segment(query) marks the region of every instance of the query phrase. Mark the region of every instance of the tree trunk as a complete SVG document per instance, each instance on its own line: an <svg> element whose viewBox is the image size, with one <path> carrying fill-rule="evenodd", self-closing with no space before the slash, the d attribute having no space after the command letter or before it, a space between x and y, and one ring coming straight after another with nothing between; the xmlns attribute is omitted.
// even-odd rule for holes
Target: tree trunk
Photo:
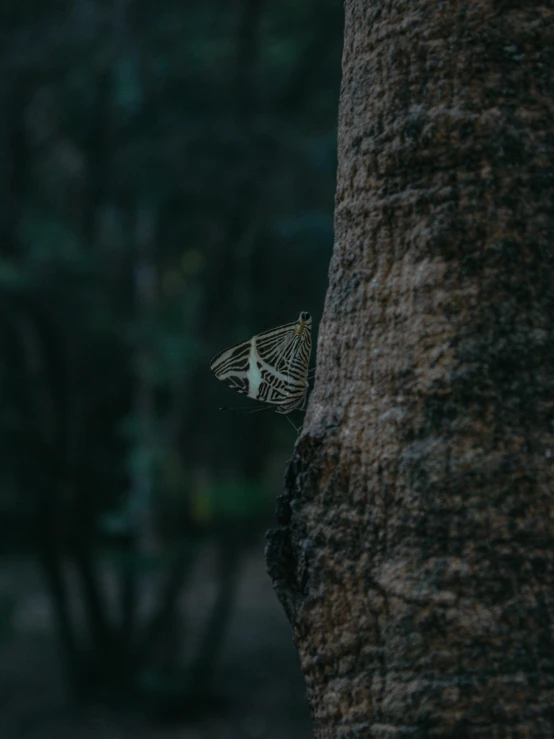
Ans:
<svg viewBox="0 0 554 739"><path fill-rule="evenodd" d="M282 528L268 534L267 566L290 620L307 685L316 737L554 737L554 652L552 639L554 598L554 258L554 15L552 3L433 0L348 0L339 123L339 157L334 246L329 287L319 339L316 385L286 477L286 490L277 510Z"/></svg>

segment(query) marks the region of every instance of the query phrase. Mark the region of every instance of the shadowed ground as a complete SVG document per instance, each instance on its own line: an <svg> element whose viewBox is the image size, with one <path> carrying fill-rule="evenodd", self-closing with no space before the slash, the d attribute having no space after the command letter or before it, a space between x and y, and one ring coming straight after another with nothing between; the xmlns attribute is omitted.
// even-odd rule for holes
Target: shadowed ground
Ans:
<svg viewBox="0 0 554 739"><path fill-rule="evenodd" d="M80 712L67 707L52 629L49 603L36 570L31 562L4 562L0 575L0 592L14 596L9 630L0 644L0 736L4 739L178 739L306 739L311 736L308 710L304 698L304 687L288 625L265 572L261 549L248 555L243 567L236 606L214 680L214 692L219 699L191 721L185 718L163 724L151 716L114 714L101 707L90 707ZM204 617L204 609L210 598L210 554L200 563L188 596L185 617L189 633L193 633Z"/></svg>

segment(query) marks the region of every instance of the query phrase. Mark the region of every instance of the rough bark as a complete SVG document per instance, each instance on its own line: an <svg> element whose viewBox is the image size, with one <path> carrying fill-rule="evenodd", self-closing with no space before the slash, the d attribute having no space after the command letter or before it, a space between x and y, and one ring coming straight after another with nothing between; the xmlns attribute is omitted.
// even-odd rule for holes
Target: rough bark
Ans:
<svg viewBox="0 0 554 739"><path fill-rule="evenodd" d="M268 569L291 622L312 709L316 737L396 737L413 736L554 737L554 652L552 640L554 597L554 257L554 12L552 3L521 1L349 0L346 4L334 247L327 298L319 336L316 384L286 477L286 491L278 506L279 529L268 534Z"/></svg>

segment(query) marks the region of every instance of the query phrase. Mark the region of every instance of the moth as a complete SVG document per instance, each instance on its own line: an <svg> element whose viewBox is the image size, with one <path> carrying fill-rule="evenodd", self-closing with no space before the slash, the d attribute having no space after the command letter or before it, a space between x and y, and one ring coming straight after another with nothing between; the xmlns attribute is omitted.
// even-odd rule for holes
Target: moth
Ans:
<svg viewBox="0 0 554 739"><path fill-rule="evenodd" d="M276 413L287 414L296 409L305 407L308 388L308 371L311 352L311 334L312 318L306 311L299 313L297 320L257 334L251 338L222 351L211 360L210 368L218 379L225 382L238 392L260 402L275 406Z"/></svg>

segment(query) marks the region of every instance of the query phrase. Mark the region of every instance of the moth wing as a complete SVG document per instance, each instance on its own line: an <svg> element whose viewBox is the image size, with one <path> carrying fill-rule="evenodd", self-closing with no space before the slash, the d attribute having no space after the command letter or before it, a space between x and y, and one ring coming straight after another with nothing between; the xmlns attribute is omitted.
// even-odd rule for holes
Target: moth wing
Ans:
<svg viewBox="0 0 554 739"><path fill-rule="evenodd" d="M243 394L248 393L248 376L249 360L251 349L251 340L247 340L226 349L222 351L213 358L210 363L210 368L218 379L224 382L238 392Z"/></svg>

